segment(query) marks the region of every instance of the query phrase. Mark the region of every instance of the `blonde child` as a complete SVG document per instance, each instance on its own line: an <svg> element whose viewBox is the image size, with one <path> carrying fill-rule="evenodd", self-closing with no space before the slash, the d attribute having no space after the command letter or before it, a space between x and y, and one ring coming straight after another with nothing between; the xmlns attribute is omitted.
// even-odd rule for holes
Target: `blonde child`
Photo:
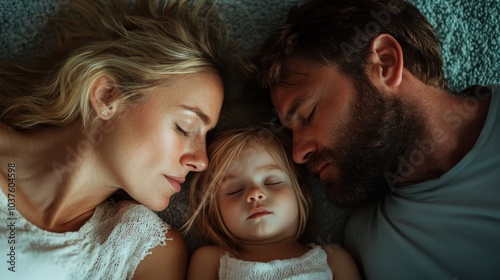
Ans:
<svg viewBox="0 0 500 280"><path fill-rule="evenodd" d="M202 234L215 246L205 246L196 250L192 256L188 272L188 279L329 279L359 279L358 271L351 257L343 248L336 246L320 246L312 244L302 244L298 240L305 228L310 207L309 198L307 192L299 181L298 173L275 134L263 127L254 127L227 131L218 135L209 148L208 154L210 162L208 169L193 178L190 193L190 198L194 213L185 225L186 231L196 223Z"/></svg>

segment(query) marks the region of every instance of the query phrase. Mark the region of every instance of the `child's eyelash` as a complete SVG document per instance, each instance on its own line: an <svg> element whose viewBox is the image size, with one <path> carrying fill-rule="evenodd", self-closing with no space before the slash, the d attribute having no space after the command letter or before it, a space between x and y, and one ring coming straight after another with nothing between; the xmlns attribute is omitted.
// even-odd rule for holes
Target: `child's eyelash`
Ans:
<svg viewBox="0 0 500 280"><path fill-rule="evenodd" d="M240 189L239 189L235 191L228 193L226 194L229 195L233 195L238 193L242 191L244 189L242 188Z"/></svg>

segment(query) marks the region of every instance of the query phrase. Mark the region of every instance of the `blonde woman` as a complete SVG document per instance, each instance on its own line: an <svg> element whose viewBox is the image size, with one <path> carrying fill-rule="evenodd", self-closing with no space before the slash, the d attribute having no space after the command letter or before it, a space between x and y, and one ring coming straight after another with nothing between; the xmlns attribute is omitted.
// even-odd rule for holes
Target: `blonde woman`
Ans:
<svg viewBox="0 0 500 280"><path fill-rule="evenodd" d="M196 224L203 235L214 245L201 247L195 251L191 259L187 279L355 279L359 279L357 268L349 254L341 247L330 245L322 246L302 243L298 240L306 227L310 200L306 190L300 182L297 171L278 138L269 130L262 127L229 130L219 135L209 149L210 166L203 172L196 174L193 180L190 192L191 205L195 211L185 226L186 231Z"/></svg>
<svg viewBox="0 0 500 280"><path fill-rule="evenodd" d="M32 279L42 277L57 279L184 279L187 265L187 251L181 236L153 212L165 209L171 196L179 191L189 171L200 172L208 166L205 145L206 132L216 126L223 97L216 46L219 36L216 22L209 9L213 4L198 2L192 6L183 1L170 1L166 4L153 1L140 1L133 6L115 1L95 1L73 0L61 2L60 14L48 22L56 38L50 54L21 63L1 62L0 70L0 219L9 223L0 227L1 279ZM109 198L118 191L126 191L135 201L114 201Z"/></svg>

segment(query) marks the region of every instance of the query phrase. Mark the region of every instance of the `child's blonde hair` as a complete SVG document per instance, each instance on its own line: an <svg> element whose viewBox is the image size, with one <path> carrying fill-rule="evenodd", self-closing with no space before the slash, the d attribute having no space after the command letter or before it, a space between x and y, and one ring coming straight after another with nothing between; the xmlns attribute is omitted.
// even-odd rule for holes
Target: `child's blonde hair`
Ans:
<svg viewBox="0 0 500 280"><path fill-rule="evenodd" d="M228 170L234 163L235 158L246 148L250 145L258 145L267 151L281 168L287 173L291 180L292 186L296 196L299 211L298 224L296 239L300 238L305 228L310 208L310 199L306 188L300 181L300 175L284 148L277 135L270 130L260 126L230 130L219 134L208 149L209 165L205 171L195 174L190 187L190 204L193 211L192 215L184 225L184 231L188 231L195 223L204 237L218 246L236 255L240 245L239 239L235 236L231 232L225 225L217 203L217 192Z"/></svg>

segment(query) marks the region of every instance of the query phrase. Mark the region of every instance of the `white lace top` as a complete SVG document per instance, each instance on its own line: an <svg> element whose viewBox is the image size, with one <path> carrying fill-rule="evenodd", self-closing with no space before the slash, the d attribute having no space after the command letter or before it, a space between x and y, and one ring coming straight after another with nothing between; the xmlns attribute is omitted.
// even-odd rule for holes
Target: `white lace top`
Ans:
<svg viewBox="0 0 500 280"><path fill-rule="evenodd" d="M302 279L306 280L325 279L332 279L333 277L331 270L327 262L327 254L321 246L310 244L313 248L303 255L301 257L283 260L276 260L268 262L253 262L240 260L232 257L227 253L220 258L219 275L219 280L228 279L240 280L247 279L254 279L263 280L270 279L274 280L281 279L289 279L297 280Z"/></svg>
<svg viewBox="0 0 500 280"><path fill-rule="evenodd" d="M5 194L0 190L0 279L110 279L131 279L138 264L146 255L151 254L150 250L160 244L165 246L166 240L165 234L169 228L155 213L144 206L136 204L130 201L112 202L104 202L97 207L93 215L78 231L62 233L56 233L43 230L30 223L16 211L11 214Z"/></svg>

